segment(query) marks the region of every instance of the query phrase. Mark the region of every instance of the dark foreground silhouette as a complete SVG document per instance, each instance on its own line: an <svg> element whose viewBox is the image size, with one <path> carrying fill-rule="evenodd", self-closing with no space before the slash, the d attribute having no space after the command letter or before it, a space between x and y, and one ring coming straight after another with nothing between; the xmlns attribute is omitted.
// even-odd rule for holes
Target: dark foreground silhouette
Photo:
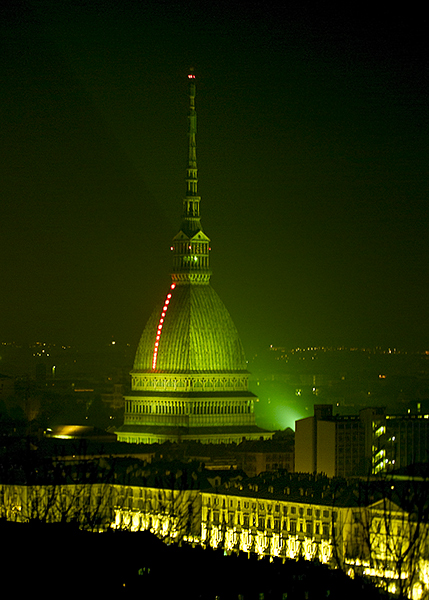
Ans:
<svg viewBox="0 0 429 600"><path fill-rule="evenodd" d="M30 592L44 592L50 596L58 594L67 597L79 595L83 598L103 594L107 597L128 597L149 599L224 600L251 600L338 599L363 597L367 600L382 598L381 593L363 580L352 580L340 571L333 571L322 565L302 560L272 561L267 559L259 560L255 556L239 555L226 556L222 550L205 550L200 547L166 545L148 532L134 533L123 531L100 533L83 532L70 525L22 524L2 522L0 526L2 543L4 586L15 591L19 595Z"/></svg>

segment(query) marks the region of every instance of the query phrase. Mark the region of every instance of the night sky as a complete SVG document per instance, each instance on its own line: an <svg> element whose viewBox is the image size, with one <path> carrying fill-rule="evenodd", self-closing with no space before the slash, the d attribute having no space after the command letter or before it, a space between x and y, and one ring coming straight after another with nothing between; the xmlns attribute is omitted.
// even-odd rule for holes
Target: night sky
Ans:
<svg viewBox="0 0 429 600"><path fill-rule="evenodd" d="M232 315L249 355L270 344L290 347L319 345L388 346L410 349L429 349L428 196L428 75L427 20L412 2L377 16L376 5L368 12L358 4L339 12L329 9L329 3L286 2L272 3L132 2L16 1L0 11L1 79L1 172L2 192L0 230L1 291L0 340L41 341L96 346L115 340L136 345L155 302L164 296L170 281L170 241L179 229L187 153L187 70L194 65L197 77L198 155L202 224L212 241L212 283Z"/></svg>

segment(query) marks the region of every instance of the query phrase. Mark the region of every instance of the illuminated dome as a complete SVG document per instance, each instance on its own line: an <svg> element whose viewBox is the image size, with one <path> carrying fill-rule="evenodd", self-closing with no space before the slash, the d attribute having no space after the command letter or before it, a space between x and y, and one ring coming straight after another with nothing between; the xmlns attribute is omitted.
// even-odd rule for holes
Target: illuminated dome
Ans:
<svg viewBox="0 0 429 600"><path fill-rule="evenodd" d="M201 372L246 372L246 363L243 348L236 329L226 307L212 287L208 285L179 285L169 291L170 296L168 305L161 303L153 312L142 334L135 358L133 371L152 371L155 355L156 361L155 369L159 372L182 373ZM162 318L160 330L158 352L154 353L158 329ZM165 317L161 316L164 311ZM166 306L167 310L162 310Z"/></svg>
<svg viewBox="0 0 429 600"><path fill-rule="evenodd" d="M236 329L224 304L210 285L210 240L203 231L200 220L200 198L198 188L196 146L195 76L190 73L190 94L188 162L186 172L186 195L184 199L181 226L170 247L173 259L172 281L162 301L155 309L149 319L140 340L131 374L131 393L125 397L124 423L117 431L118 441L150 443L168 441L191 440L220 443L240 442L244 439L272 438L272 434L256 426L254 414L254 403L258 399L248 388L248 374L243 348Z"/></svg>

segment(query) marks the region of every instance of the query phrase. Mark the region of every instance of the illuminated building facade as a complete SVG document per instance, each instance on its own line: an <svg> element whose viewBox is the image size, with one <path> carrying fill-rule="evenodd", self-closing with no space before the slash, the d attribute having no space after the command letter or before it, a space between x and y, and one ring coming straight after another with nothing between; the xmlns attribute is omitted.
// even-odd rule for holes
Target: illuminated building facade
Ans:
<svg viewBox="0 0 429 600"><path fill-rule="evenodd" d="M245 439L270 438L272 434L257 427L254 414L255 395L248 390L248 374L243 348L236 329L225 306L210 284L210 241L201 227L196 152L195 77L192 72L189 76L189 96L190 100L188 136L189 142L186 175L186 193L183 203L181 228L171 243L173 262L172 280L161 303L156 307L148 321L140 340L131 374L131 394L125 397L125 410L124 423L117 431L118 441L148 443L168 441L195 440L208 443L239 442Z"/></svg>
<svg viewBox="0 0 429 600"><path fill-rule="evenodd" d="M344 550L344 569L352 576L356 574L371 579L386 591L400 598L412 598L418 600L427 597L429 586L429 555L428 551L429 527L427 520L427 507L423 508L425 519L421 518L423 505L414 507L414 511L407 511L389 498L383 497L375 502L361 507L350 507L345 511L344 518L343 544Z"/></svg>
<svg viewBox="0 0 429 600"><path fill-rule="evenodd" d="M86 530L105 531L112 528L133 531L149 530L166 542L188 542L221 549L228 554L242 552L262 557L302 559L324 563L349 573L369 577L387 591L406 597L419 599L427 596L429 588L429 523L428 482L426 478L376 477L370 481L334 479L321 475L290 473L263 474L252 479L230 478L228 482L214 488L208 488L204 475L196 473L189 481L191 488L186 485L187 478L160 478L157 469L157 485L151 485L149 471L137 466L127 483L103 483L101 476L96 483L63 483L66 478L54 485L40 483L35 485L0 483L0 517L7 521L49 523L73 523Z"/></svg>
<svg viewBox="0 0 429 600"><path fill-rule="evenodd" d="M332 563L333 553L333 537L343 527L336 528L342 521L342 507L332 505L332 497L327 491L328 481L327 477L299 477L292 474L272 476L262 476L243 482L235 482L226 484L215 490L203 490L202 496L201 542L214 548L221 547L228 551L240 551L266 556L286 558L304 558L308 560L318 560L324 563Z"/></svg>
<svg viewBox="0 0 429 600"><path fill-rule="evenodd" d="M427 596L429 585L429 537L427 480L417 482L412 480L399 482L394 478L374 479L372 483L331 478L321 475L296 474L271 475L265 474L253 479L231 482L213 490L201 491L201 544L229 552L245 552L274 558L315 560L342 570L352 577L358 575L370 578L378 586L403 598L409 597L418 600ZM410 491L414 492L413 501L408 500Z"/></svg>

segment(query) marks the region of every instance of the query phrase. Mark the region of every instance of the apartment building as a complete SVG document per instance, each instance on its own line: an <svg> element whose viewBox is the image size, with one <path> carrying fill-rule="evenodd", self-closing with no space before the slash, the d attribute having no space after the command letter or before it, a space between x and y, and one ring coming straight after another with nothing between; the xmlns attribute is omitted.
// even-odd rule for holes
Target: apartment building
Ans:
<svg viewBox="0 0 429 600"><path fill-rule="evenodd" d="M416 463L426 463L429 457L429 414L412 414L396 415L388 414L384 407L373 407L362 409L358 415L343 416L333 415L333 405L315 405L313 416L295 421L295 472L324 473L331 477L349 477L362 476L395 470Z"/></svg>

